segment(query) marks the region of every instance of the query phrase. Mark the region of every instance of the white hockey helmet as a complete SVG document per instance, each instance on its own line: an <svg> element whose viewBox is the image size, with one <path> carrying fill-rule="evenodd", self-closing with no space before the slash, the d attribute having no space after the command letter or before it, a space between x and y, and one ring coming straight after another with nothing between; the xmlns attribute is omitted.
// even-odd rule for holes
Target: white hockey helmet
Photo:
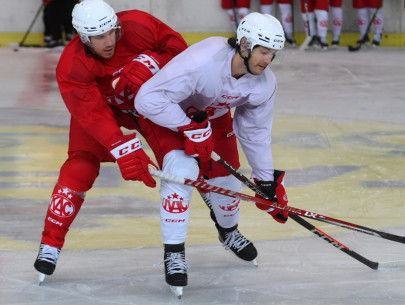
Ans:
<svg viewBox="0 0 405 305"><path fill-rule="evenodd" d="M259 45L268 48L272 49L279 50L283 49L285 41L284 31L282 26L280 22L274 17L270 15L254 12L245 16L241 21L237 29L237 44L241 44L241 40L244 36L248 41L248 47L251 51L255 45Z"/></svg>
<svg viewBox="0 0 405 305"><path fill-rule="evenodd" d="M100 35L114 29L120 29L118 18L113 8L103 0L85 0L77 4L76 4L72 12L72 23L74 28L75 28L84 44L89 45L90 43L90 36L95 36Z"/></svg>

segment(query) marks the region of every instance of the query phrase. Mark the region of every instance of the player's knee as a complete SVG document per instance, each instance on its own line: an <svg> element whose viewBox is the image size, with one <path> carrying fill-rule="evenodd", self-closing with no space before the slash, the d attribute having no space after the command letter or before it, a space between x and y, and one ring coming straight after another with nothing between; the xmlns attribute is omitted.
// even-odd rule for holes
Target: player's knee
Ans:
<svg viewBox="0 0 405 305"><path fill-rule="evenodd" d="M89 190L93 186L94 182L97 177L99 173L100 166L100 162L97 157L92 154L88 152L83 152L75 152L69 155L69 157L63 165L60 172L59 181L62 184L76 191L80 192L84 192Z"/></svg>
<svg viewBox="0 0 405 305"><path fill-rule="evenodd" d="M177 176L183 177L194 180L198 179L199 172L199 168L196 159L192 157L185 154L183 150L173 150L166 154L163 160L163 171Z"/></svg>

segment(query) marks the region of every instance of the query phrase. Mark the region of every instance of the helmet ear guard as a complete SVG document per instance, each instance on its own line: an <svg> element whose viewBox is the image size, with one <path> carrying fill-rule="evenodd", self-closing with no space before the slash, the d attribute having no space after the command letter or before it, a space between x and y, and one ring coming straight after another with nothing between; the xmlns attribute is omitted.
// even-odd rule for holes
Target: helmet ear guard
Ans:
<svg viewBox="0 0 405 305"><path fill-rule="evenodd" d="M90 45L90 37L101 35L114 29L118 31L117 38L119 38L121 29L118 18L113 8L103 0L85 0L77 4L76 4L72 12L72 25L78 33L83 44Z"/></svg>
<svg viewBox="0 0 405 305"><path fill-rule="evenodd" d="M265 47L271 49L280 50L284 48L285 38L284 31L280 22L274 17L270 15L254 12L249 14L242 19L237 29L237 44L240 45L242 37L245 37L250 44L246 44L250 51L257 45Z"/></svg>

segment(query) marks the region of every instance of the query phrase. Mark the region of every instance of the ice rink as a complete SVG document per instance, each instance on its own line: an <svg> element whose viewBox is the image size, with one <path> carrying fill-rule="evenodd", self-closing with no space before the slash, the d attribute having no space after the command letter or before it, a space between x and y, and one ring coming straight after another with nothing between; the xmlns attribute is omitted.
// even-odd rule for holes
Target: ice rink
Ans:
<svg viewBox="0 0 405 305"><path fill-rule="evenodd" d="M284 226L280 224L248 202L243 202L239 230L254 243L259 251L258 268L239 259L221 246L207 208L195 190L191 208L191 216L186 247L189 281L181 300L176 299L164 281L163 264L156 266L163 258L159 222L159 189L149 189L139 183L124 182L116 165L104 164L94 188L87 193L87 199L69 232L55 272L39 286L33 263L37 255L44 219L50 196L60 168L67 156L69 115L59 94L55 77L55 69L60 53L49 53L42 49L20 49L17 53L8 48L1 48L0 143L0 304L14 305L21 304L98 304L200 304L355 305L405 304L405 267L371 269L324 241L290 219ZM322 52L288 49L281 64L271 66L279 81L273 130L273 152L276 168L286 170L286 187L290 205L382 231L405 236L405 48L364 48L352 54L343 48ZM378 262L405 261L405 244L310 220L313 224L351 249L371 260ZM249 166L242 154L242 173L249 175ZM243 193L253 194L244 188Z"/></svg>

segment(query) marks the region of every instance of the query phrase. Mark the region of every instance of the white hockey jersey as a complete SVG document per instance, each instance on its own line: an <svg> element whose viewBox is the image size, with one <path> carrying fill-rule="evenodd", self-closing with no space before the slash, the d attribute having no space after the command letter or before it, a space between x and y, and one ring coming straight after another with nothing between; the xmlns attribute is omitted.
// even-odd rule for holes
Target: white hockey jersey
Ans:
<svg viewBox="0 0 405 305"><path fill-rule="evenodd" d="M233 123L234 131L253 170L252 177L266 181L273 180L273 161L271 147L271 134L276 86L276 80L272 71L267 67L261 75L246 74L237 80L231 74L231 62L236 50L228 45L226 37L211 37L193 45L175 57L159 72L142 86L135 99L135 107L138 112L155 123L173 130L190 123L190 116L199 111L206 111L212 119L228 113L230 108L234 108Z"/></svg>

